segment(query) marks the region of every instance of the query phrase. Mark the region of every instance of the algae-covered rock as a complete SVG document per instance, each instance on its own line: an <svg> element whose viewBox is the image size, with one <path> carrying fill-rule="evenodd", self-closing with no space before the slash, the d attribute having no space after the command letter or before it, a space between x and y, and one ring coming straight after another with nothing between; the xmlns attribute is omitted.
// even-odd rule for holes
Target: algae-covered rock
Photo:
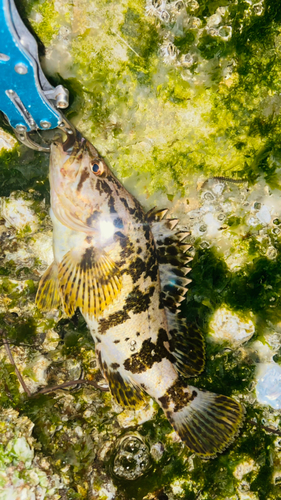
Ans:
<svg viewBox="0 0 281 500"><path fill-rule="evenodd" d="M25 416L20 416L17 411L11 409L1 410L0 418L0 498L4 500L14 500L21 499L40 500L49 499L58 500L62 497L59 493L62 489L62 485L58 475L54 474L49 462L39 454L35 455L35 448L40 449L40 446L31 435L34 424Z"/></svg>
<svg viewBox="0 0 281 500"><path fill-rule="evenodd" d="M52 228L49 214L48 154L36 152L18 144L4 121L0 133L0 430L0 499L127 500L235 500L239 499L272 500L281 497L280 397L281 331L281 230L280 178L281 158L280 140L281 124L281 8L278 1L132 0L25 0L17 3L21 15L45 46L40 45L42 67L52 83L65 85L70 90L70 105L65 114L84 135L92 141L118 177L147 210L155 206L170 209L171 216L179 218L179 227L189 231L187 256L192 259L189 290L180 310L188 323L195 323L206 338L206 369L191 382L196 387L231 396L242 402L245 408L244 425L231 446L214 460L202 460L185 447L152 399L135 411L122 408L112 400L97 367L92 339L79 311L69 320L60 310L41 314L35 306L35 295L40 277L52 261Z"/></svg>

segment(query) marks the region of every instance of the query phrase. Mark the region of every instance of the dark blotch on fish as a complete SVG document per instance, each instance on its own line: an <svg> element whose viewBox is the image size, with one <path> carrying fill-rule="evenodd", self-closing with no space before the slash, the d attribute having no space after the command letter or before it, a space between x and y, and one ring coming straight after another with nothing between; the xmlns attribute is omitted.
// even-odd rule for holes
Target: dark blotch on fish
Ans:
<svg viewBox="0 0 281 500"><path fill-rule="evenodd" d="M124 309L110 315L107 319L103 318L102 317L99 321L99 325L98 330L100 334L104 334L106 333L108 329L123 323L128 319L129 319L129 315L128 315L126 310Z"/></svg>
<svg viewBox="0 0 281 500"><path fill-rule="evenodd" d="M165 348L164 343L168 341L168 337L166 331L160 327L158 335L157 342L155 345L150 339L146 339L143 343L141 348L139 352L131 355L130 358L127 358L124 363L124 368L129 371L133 373L141 373L152 367L155 362L160 363L163 358L168 358L172 363L176 362L174 356Z"/></svg>
<svg viewBox="0 0 281 500"><path fill-rule="evenodd" d="M110 196L113 192L109 185L107 181L100 179L99 178L96 182L96 188L99 192L100 193L104 193Z"/></svg>
<svg viewBox="0 0 281 500"><path fill-rule="evenodd" d="M86 220L87 225L90 226L92 225L92 222L96 222L99 218L101 214L99 211L94 211Z"/></svg>
<svg viewBox="0 0 281 500"><path fill-rule="evenodd" d="M87 167L83 170L83 171L80 178L79 182L77 186L77 191L79 192L81 189L83 185L83 184L88 177L89 179L90 174Z"/></svg>
<svg viewBox="0 0 281 500"><path fill-rule="evenodd" d="M142 208L140 204L137 200L134 200L134 207L130 208L126 199L122 197L120 197L120 200L124 205L131 215L133 215L135 220L141 222L143 222L145 215Z"/></svg>
<svg viewBox="0 0 281 500"><path fill-rule="evenodd" d="M107 319L101 317L99 324L99 333L103 334L107 332L108 329L123 323L125 320L129 319L128 311L132 311L136 314L146 311L149 307L152 295L153 295L155 288L154 286L150 286L148 293L142 293L137 285L128 296L126 300L126 304L123 309L117 312L110 315Z"/></svg>
<svg viewBox="0 0 281 500"><path fill-rule="evenodd" d="M113 220L113 224L116 228L121 229L124 227L122 219L119 217L117 217L117 218Z"/></svg>
<svg viewBox="0 0 281 500"><path fill-rule="evenodd" d="M115 201L113 196L110 196L109 201L108 199L108 204L110 209L110 213L113 214L117 213L116 209L115 208Z"/></svg>
<svg viewBox="0 0 281 500"><path fill-rule="evenodd" d="M197 392L195 390L187 392L184 391L181 380L176 380L174 383L159 400L161 403L164 409L168 408L171 402L175 403L174 411L177 412L184 408L197 396Z"/></svg>
<svg viewBox="0 0 281 500"><path fill-rule="evenodd" d="M138 286L136 286L128 296L126 299L126 306L123 308L129 311L133 311L134 314L136 314L147 311L149 307L151 300L151 298L155 290L155 286L150 286L149 289L148 293L144 293L140 291Z"/></svg>

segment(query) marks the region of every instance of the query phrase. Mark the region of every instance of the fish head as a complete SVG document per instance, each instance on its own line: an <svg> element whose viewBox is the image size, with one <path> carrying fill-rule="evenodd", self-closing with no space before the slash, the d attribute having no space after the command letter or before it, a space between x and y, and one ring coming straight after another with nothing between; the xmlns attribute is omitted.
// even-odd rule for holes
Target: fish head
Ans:
<svg viewBox="0 0 281 500"><path fill-rule="evenodd" d="M100 156L94 146L78 133L70 147L59 140L54 141L51 146L50 169L51 199L52 209L55 215L63 224L72 229L91 233L98 230L98 226L101 222L101 216L110 213L110 203L109 199L113 191L117 181L104 161Z"/></svg>

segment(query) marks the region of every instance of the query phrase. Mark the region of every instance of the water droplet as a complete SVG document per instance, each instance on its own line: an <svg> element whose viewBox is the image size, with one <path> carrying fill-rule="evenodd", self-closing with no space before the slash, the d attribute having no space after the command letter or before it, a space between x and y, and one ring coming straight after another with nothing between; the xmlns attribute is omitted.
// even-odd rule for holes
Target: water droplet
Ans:
<svg viewBox="0 0 281 500"><path fill-rule="evenodd" d="M281 483L281 475L277 475L275 476L274 477L274 484L276 485L280 485Z"/></svg>
<svg viewBox="0 0 281 500"><path fill-rule="evenodd" d="M272 231L273 234L278 235L280 233L280 229L278 228L273 228Z"/></svg>
<svg viewBox="0 0 281 500"><path fill-rule="evenodd" d="M204 224L200 226L199 229L200 232L205 232L207 230L207 226L208 225Z"/></svg>
<svg viewBox="0 0 281 500"><path fill-rule="evenodd" d="M221 26L218 31L218 35L223 39L225 40L229 40L231 38L232 34L232 27L230 26Z"/></svg>
<svg viewBox="0 0 281 500"><path fill-rule="evenodd" d="M164 45L161 50L164 56L169 58L174 59L176 58L178 52L176 47L170 42L166 44L168 45Z"/></svg>
<svg viewBox="0 0 281 500"><path fill-rule="evenodd" d="M223 192L225 188L225 184L220 182L219 183L215 183L212 188L213 193L218 196L220 196Z"/></svg>
<svg viewBox="0 0 281 500"><path fill-rule="evenodd" d="M272 259L276 258L277 254L277 251L275 247L269 247L266 253L267 253L268 258ZM274 299L275 301L275 298Z"/></svg>
<svg viewBox="0 0 281 500"><path fill-rule="evenodd" d="M225 218L225 214L221 213L222 214L219 214L217 218L219 219L217 220L223 221Z"/></svg>
<svg viewBox="0 0 281 500"><path fill-rule="evenodd" d="M280 220L277 218L273 220L273 224L275 225L279 225L280 224Z"/></svg>

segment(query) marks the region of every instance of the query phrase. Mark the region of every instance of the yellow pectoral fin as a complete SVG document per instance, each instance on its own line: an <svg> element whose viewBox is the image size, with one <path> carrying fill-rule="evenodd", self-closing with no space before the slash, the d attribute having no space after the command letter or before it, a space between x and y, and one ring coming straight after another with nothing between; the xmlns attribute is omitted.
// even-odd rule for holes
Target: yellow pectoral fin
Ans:
<svg viewBox="0 0 281 500"><path fill-rule="evenodd" d="M73 315L77 307L80 307L83 314L98 317L110 303L112 303L120 292L122 284L121 275L119 269L106 253L97 250L92 247L88 247L80 257L72 250L67 253L59 265L58 274L60 287L65 313L69 316Z"/></svg>
<svg viewBox="0 0 281 500"><path fill-rule="evenodd" d="M48 268L45 272L40 281L35 300L37 307L43 311L48 311L52 309L57 308L61 305L61 301L59 289L58 276L58 266L54 261Z"/></svg>

